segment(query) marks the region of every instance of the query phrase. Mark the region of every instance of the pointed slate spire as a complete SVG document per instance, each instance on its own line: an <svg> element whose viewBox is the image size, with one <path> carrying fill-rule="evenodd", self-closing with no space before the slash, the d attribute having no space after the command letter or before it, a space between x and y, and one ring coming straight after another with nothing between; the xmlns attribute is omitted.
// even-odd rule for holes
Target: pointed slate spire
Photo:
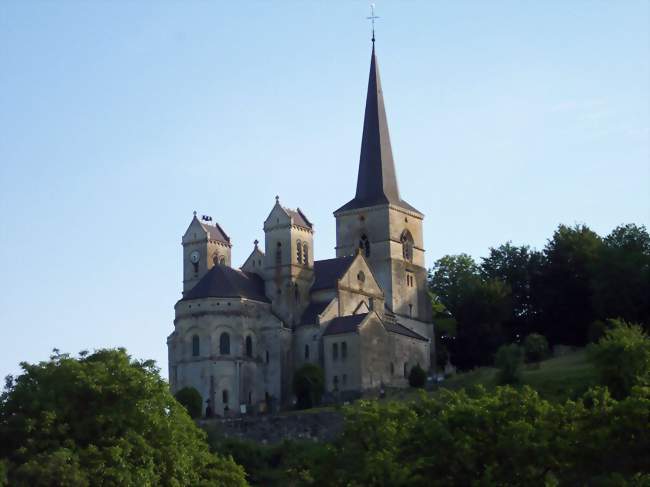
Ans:
<svg viewBox="0 0 650 487"><path fill-rule="evenodd" d="M417 211L400 198L387 121L379 72L373 40L363 131L356 193L355 198L339 209L335 213L352 209L390 203L413 211Z"/></svg>

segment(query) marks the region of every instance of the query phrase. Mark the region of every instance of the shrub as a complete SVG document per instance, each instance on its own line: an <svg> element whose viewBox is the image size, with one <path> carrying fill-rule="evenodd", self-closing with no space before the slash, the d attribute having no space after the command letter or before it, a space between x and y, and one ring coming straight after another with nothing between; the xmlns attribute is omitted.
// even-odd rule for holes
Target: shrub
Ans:
<svg viewBox="0 0 650 487"><path fill-rule="evenodd" d="M539 334L534 333L527 336L524 342L524 348L526 361L529 363L539 362L548 356L548 348L549 350L548 342L545 337Z"/></svg>
<svg viewBox="0 0 650 487"><path fill-rule="evenodd" d="M293 391L297 399L297 407L300 409L307 409L319 404L324 390L324 374L321 368L313 364L306 364L296 371L293 380Z"/></svg>
<svg viewBox="0 0 650 487"><path fill-rule="evenodd" d="M421 388L425 386L426 380L426 373L419 364L417 364L411 368L408 379L410 386L414 388Z"/></svg>
<svg viewBox="0 0 650 487"><path fill-rule="evenodd" d="M502 345L496 353L495 364L498 369L497 380L499 384L516 384L520 382L521 366L523 362L523 352L520 346L516 344Z"/></svg>
<svg viewBox="0 0 650 487"><path fill-rule="evenodd" d="M635 324L629 324L621 320L610 320L611 328L606 330L604 335L598 343L590 346L589 355L596 367L601 383L609 388L614 398L621 398L629 394L635 385L650 385L650 339L644 332L640 326Z"/></svg>
<svg viewBox="0 0 650 487"><path fill-rule="evenodd" d="M199 392L194 387L186 387L179 390L175 395L176 400L182 405L184 406L191 418L195 419L201 417L203 409L203 400Z"/></svg>

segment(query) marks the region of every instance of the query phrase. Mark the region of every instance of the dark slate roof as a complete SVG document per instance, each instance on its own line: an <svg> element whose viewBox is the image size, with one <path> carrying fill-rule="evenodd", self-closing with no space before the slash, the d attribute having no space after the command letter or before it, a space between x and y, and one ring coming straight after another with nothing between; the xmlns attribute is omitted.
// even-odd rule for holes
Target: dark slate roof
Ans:
<svg viewBox="0 0 650 487"><path fill-rule="evenodd" d="M419 334L412 330L398 323L385 322L384 326L387 331L403 335L412 338L424 341L428 341L428 339Z"/></svg>
<svg viewBox="0 0 650 487"><path fill-rule="evenodd" d="M216 265L181 299L184 301L209 297L230 298L245 298L258 301L269 302L265 294L264 282L259 276L255 274L234 269L224 265Z"/></svg>
<svg viewBox="0 0 650 487"><path fill-rule="evenodd" d="M331 320L324 333L324 335L331 335L357 332L358 327L368 314L368 313L338 317Z"/></svg>
<svg viewBox="0 0 650 487"><path fill-rule="evenodd" d="M300 321L300 325L305 325L316 324L318 315L321 314L330 303L331 302L322 302L318 303L312 302L308 306L303 313Z"/></svg>
<svg viewBox="0 0 650 487"><path fill-rule="evenodd" d="M332 289L336 287L337 280L340 279L350 266L355 257L356 256L348 256L331 259L315 261L314 264L314 271L315 279L311 289L311 291L315 291L325 289Z"/></svg>
<svg viewBox="0 0 650 487"><path fill-rule="evenodd" d="M420 212L404 201L400 197L392 151L377 61L373 43L367 95L357 185L355 198L337 210L335 213L353 209L384 204L393 204L411 211Z"/></svg>
<svg viewBox="0 0 650 487"><path fill-rule="evenodd" d="M229 244L230 243L230 239L218 223L215 222L215 225L210 225L206 223L200 222L201 225L208 234L208 240L214 240Z"/></svg>
<svg viewBox="0 0 650 487"><path fill-rule="evenodd" d="M282 207L293 220L293 224L307 228L311 229L313 226L304 213L298 208L294 210Z"/></svg>

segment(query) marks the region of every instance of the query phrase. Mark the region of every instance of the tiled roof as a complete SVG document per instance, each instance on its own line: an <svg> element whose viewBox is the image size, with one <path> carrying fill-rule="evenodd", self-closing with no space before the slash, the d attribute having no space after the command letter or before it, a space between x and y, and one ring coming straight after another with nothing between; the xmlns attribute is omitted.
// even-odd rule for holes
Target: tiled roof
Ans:
<svg viewBox="0 0 650 487"><path fill-rule="evenodd" d="M368 313L339 317L332 319L325 330L324 335L332 335L346 333L352 333L357 332L358 327L366 317Z"/></svg>
<svg viewBox="0 0 650 487"><path fill-rule="evenodd" d="M258 301L269 302L265 294L264 282L258 275L251 273L233 269L224 265L216 265L183 297L183 301L209 297L230 298L245 298Z"/></svg>
<svg viewBox="0 0 650 487"><path fill-rule="evenodd" d="M384 326L387 331L394 333L403 335L412 338L424 341L428 341L428 339L419 334L412 330L398 323L383 322Z"/></svg>
<svg viewBox="0 0 650 487"><path fill-rule="evenodd" d="M332 289L336 287L337 280L340 279L350 266L355 257L356 256L348 256L344 257L315 261L314 264L314 271L315 279L311 289L311 291L315 291L325 289Z"/></svg>
<svg viewBox="0 0 650 487"><path fill-rule="evenodd" d="M294 210L287 208L282 207L293 220L293 224L307 228L311 229L313 226L304 213L300 209Z"/></svg>
<svg viewBox="0 0 650 487"><path fill-rule="evenodd" d="M208 240L214 240L229 244L230 243L230 239L220 226L219 224L215 222L215 225L210 225L204 222L200 222L201 225L208 234Z"/></svg>
<svg viewBox="0 0 650 487"><path fill-rule="evenodd" d="M311 302L308 306L303 313L300 322L299 326L304 325L316 324L318 315L321 314L330 303L331 302Z"/></svg>

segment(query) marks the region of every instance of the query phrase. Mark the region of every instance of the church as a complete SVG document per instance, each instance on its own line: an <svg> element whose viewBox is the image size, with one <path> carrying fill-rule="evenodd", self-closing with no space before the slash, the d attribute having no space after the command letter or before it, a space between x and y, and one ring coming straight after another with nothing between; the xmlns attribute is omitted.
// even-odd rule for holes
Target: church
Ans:
<svg viewBox="0 0 650 487"><path fill-rule="evenodd" d="M399 192L373 38L356 192L355 196L333 213L336 220L336 258L314 260L314 227L305 210L286 208L277 196L263 225L264 243L257 242L240 269L231 265L231 238L219 224L195 214L182 238L183 258L183 296L175 305L174 331L168 336L169 380L172 393L189 386L198 390L213 413L220 415L272 403L285 407L293 404L292 380L294 372L307 363L317 364L324 371L326 392L343 399L383 387L407 387L410 370L417 364L427 371L433 362L434 345L431 307L428 296L423 237L423 214L403 200Z"/></svg>

